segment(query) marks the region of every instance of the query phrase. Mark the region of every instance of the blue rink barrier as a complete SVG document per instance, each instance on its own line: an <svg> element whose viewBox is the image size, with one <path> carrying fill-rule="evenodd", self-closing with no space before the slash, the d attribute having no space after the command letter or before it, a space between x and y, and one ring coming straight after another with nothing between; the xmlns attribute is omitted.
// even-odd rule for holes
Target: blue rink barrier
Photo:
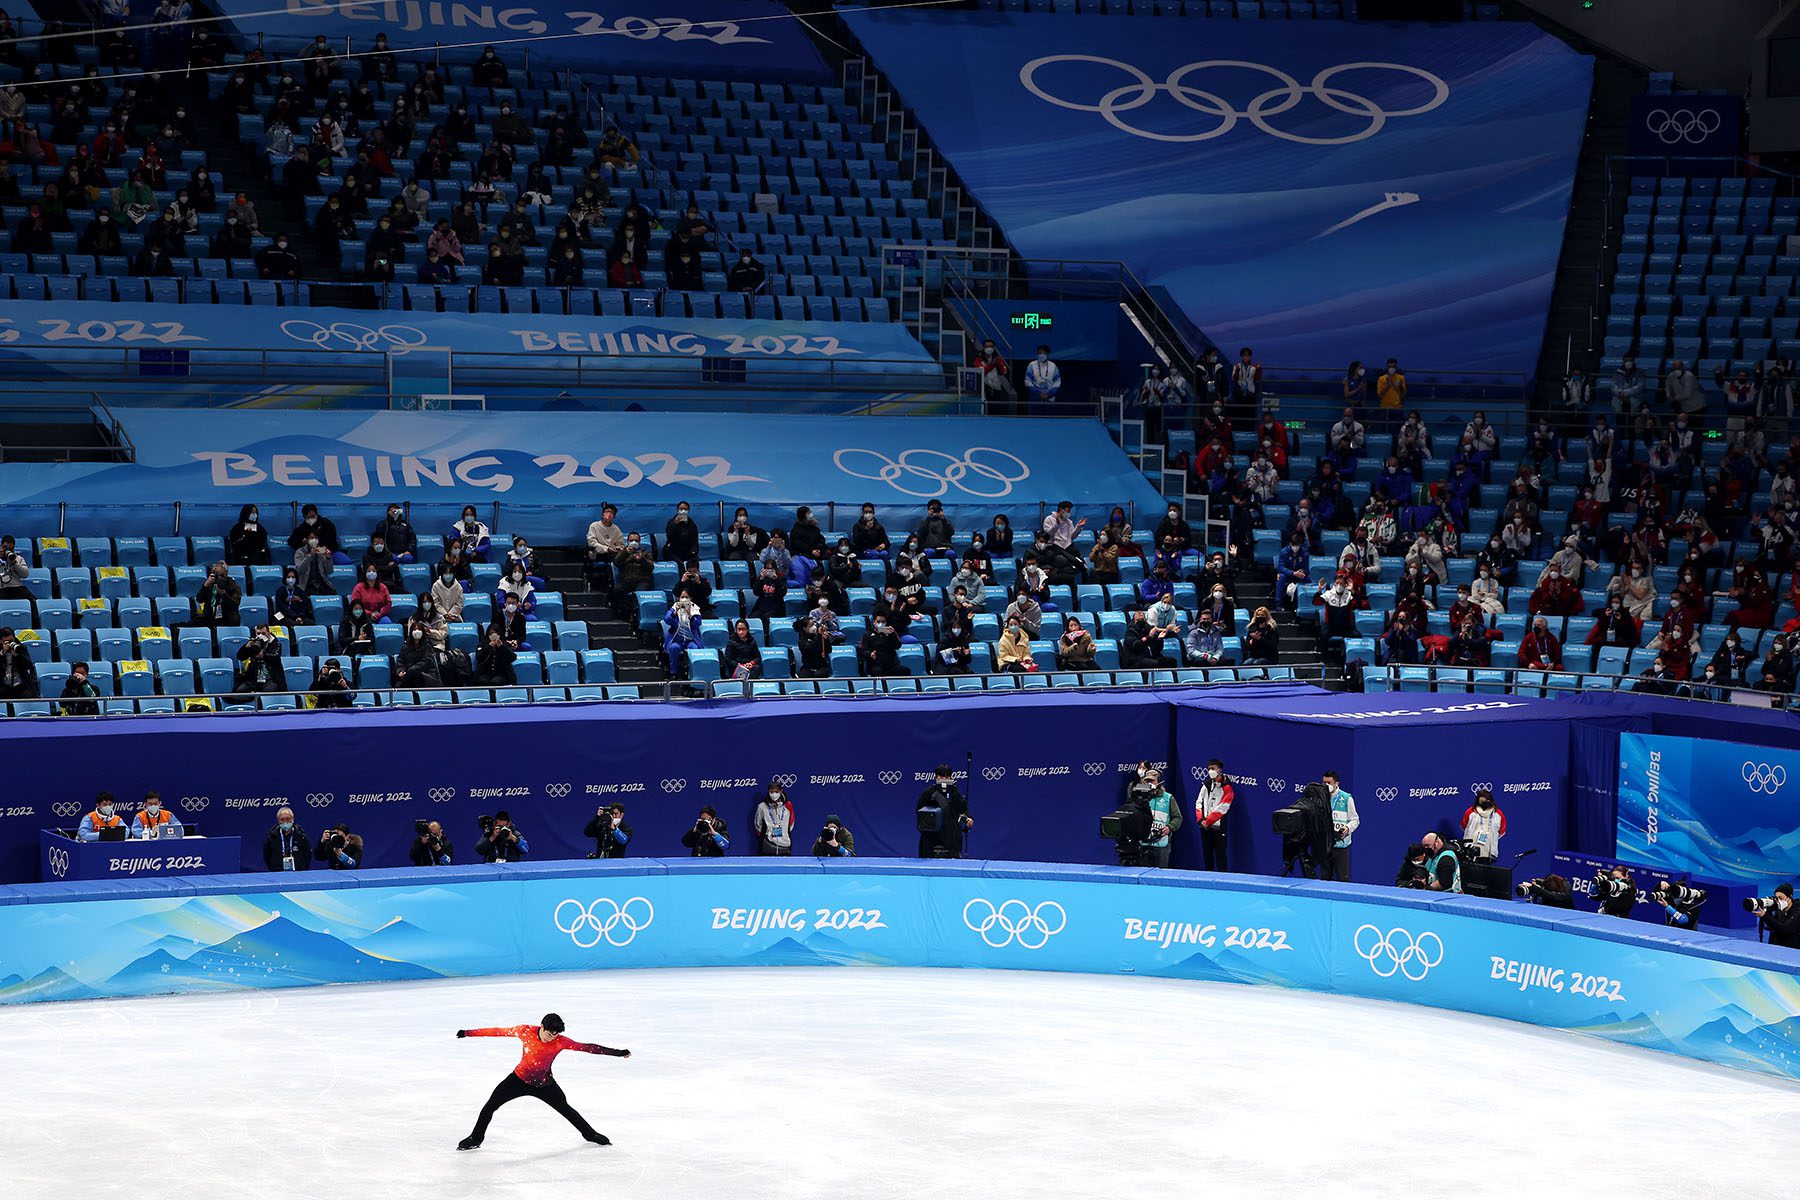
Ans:
<svg viewBox="0 0 1800 1200"><path fill-rule="evenodd" d="M1800 1080L1800 955L1705 934L1670 934L1614 919L1454 896L1423 896L1355 885L1071 865L790 859L644 860L349 872L309 877L210 877L0 887L0 1003L606 968L868 965L1028 969L1147 975L1288 987L1467 1010Z"/></svg>

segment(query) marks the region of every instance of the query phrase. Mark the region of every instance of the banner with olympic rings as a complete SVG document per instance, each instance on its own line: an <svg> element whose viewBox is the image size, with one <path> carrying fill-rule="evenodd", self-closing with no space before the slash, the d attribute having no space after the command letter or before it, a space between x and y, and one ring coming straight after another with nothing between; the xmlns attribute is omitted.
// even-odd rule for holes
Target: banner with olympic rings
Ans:
<svg viewBox="0 0 1800 1200"><path fill-rule="evenodd" d="M307 501L353 509L402 500L425 505L499 504L513 508L505 531L536 538L577 536L605 500L621 505L745 504L760 523L790 524L795 504L847 506L845 529L864 500L878 504L895 530L916 522L928 500L940 500L959 525L986 525L996 511L1036 523L1039 503L1071 499L1097 525L1113 504L1135 509L1140 526L1152 526L1163 502L1097 421L829 416L707 413L705 421L679 412L579 413L381 413L236 410L129 410L122 421L138 452L133 464L8 464L0 470L0 504L76 500L96 515L78 530L85 535L142 532L103 525L109 505L116 523L123 504L180 501L208 514L224 514L247 502ZM717 524L716 511L704 515L707 531Z"/></svg>
<svg viewBox="0 0 1800 1200"><path fill-rule="evenodd" d="M276 892L221 876L134 882L130 892L110 884L37 885L13 890L0 905L0 1003L548 971L663 967L884 965L1096 972L1305 989L1438 1007L1510 1019L1800 1079L1800 963L1791 952L1703 933L1677 934L1627 922L1518 904L1284 879L1100 867L795 858L745 864L708 860L636 860L304 875Z"/></svg>
<svg viewBox="0 0 1800 1200"><path fill-rule="evenodd" d="M1800 876L1800 823L1795 820L1795 798L1800 796L1800 752L1774 747L1689 738L1621 733L1616 856L1627 861L1710 879L1770 886Z"/></svg>
<svg viewBox="0 0 1800 1200"><path fill-rule="evenodd" d="M1444 25L1048 15L1044 13L847 11L844 16L977 198L1027 258L1123 261L1148 284L1166 286L1190 319L1231 357L1250 344L1261 362L1316 369L1397 356L1405 367L1516 372L1537 362L1588 103L1592 61L1525 23Z"/></svg>

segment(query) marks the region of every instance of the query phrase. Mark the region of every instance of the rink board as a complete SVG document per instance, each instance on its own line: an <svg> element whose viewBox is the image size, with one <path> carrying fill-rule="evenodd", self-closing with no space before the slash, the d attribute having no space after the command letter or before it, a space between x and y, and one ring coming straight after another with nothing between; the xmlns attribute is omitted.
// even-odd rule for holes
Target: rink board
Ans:
<svg viewBox="0 0 1800 1200"><path fill-rule="evenodd" d="M0 1003L623 967L882 965L1026 969L1151 975L1288 987L1423 1004L1512 1019L1800 1079L1800 955L1710 935L1651 931L1612 919L1463 897L1422 897L1354 885L1083 866L781 859L635 861L350 872L293 879L216 877L0 888Z"/></svg>

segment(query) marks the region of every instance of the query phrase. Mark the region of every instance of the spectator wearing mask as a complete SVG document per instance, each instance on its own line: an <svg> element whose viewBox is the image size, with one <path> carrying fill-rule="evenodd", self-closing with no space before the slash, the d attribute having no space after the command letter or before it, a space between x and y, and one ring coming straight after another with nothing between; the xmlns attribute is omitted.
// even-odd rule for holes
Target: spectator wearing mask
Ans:
<svg viewBox="0 0 1800 1200"><path fill-rule="evenodd" d="M684 563L699 559L699 530L691 515L691 507L686 500L677 503L675 513L666 524L659 554L660 560Z"/></svg>
<svg viewBox="0 0 1800 1200"><path fill-rule="evenodd" d="M633 834L632 826L625 819L625 805L615 802L608 806L599 808L583 829L584 836L594 840L595 848L589 857L599 859L621 859L626 857Z"/></svg>
<svg viewBox="0 0 1800 1200"><path fill-rule="evenodd" d="M792 852L792 836L795 819L794 809L781 784L772 780L756 806L752 822L753 829L758 839L758 854L765 856L790 856Z"/></svg>
<svg viewBox="0 0 1800 1200"><path fill-rule="evenodd" d="M625 533L617 523L617 507L608 502L602 506L600 518L588 526L586 538L587 548L587 575L592 585L601 590L609 590L613 575L613 566L625 548Z"/></svg>
<svg viewBox="0 0 1800 1200"><path fill-rule="evenodd" d="M371 570L375 573L379 582L392 593L400 589L401 575L399 564L388 548L385 538L378 534L372 537L369 548L364 554L360 566L361 573L366 576Z"/></svg>
<svg viewBox="0 0 1800 1200"><path fill-rule="evenodd" d="M193 626L214 628L238 625L242 590L226 563L222 560L211 565L205 578L196 591L193 601Z"/></svg>
<svg viewBox="0 0 1800 1200"><path fill-rule="evenodd" d="M383 520L376 525L371 534L371 544L381 542L394 561L405 564L417 561L418 544L416 532L410 523L402 506L398 504L390 504Z"/></svg>
<svg viewBox="0 0 1800 1200"><path fill-rule="evenodd" d="M25 583L31 576L31 568L24 554L17 550L15 538L10 534L0 538L0 599L31 600L31 594Z"/></svg>
<svg viewBox="0 0 1800 1200"><path fill-rule="evenodd" d="M872 677L892 677L909 676L912 672L899 660L900 634L885 614L878 610L871 619L866 633L858 649L862 673Z"/></svg>
<svg viewBox="0 0 1800 1200"><path fill-rule="evenodd" d="M1275 665L1279 658L1279 626L1267 606L1255 610L1243 640L1244 653L1242 662L1246 665Z"/></svg>
<svg viewBox="0 0 1800 1200"><path fill-rule="evenodd" d="M259 694L283 692L287 690L285 671L282 661L283 640L275 636L267 624L257 628L237 652L234 691L243 694Z"/></svg>
<svg viewBox="0 0 1800 1200"><path fill-rule="evenodd" d="M476 853L484 863L523 861L529 850L528 842L515 827L508 811L500 810L495 813L491 824L476 845Z"/></svg>
<svg viewBox="0 0 1800 1200"><path fill-rule="evenodd" d="M760 648L752 637L748 622L740 618L735 623L721 654L724 670L728 678L741 679L753 679L763 677L763 659Z"/></svg>
<svg viewBox="0 0 1800 1200"><path fill-rule="evenodd" d="M683 595L676 598L662 619L664 656L671 677L686 678L686 652L702 646L701 625L702 618L698 606L690 596Z"/></svg>
<svg viewBox="0 0 1800 1200"><path fill-rule="evenodd" d="M948 549L953 543L956 528L944 513L941 502L935 499L928 502L926 516L915 533L916 546L928 554Z"/></svg>
<svg viewBox="0 0 1800 1200"><path fill-rule="evenodd" d="M1498 859L1500 839L1506 834L1506 819L1503 811L1497 808L1492 792L1484 788L1476 793L1475 803L1465 810L1460 823L1462 839L1476 846L1484 862Z"/></svg>
<svg viewBox="0 0 1800 1200"><path fill-rule="evenodd" d="M350 600L353 604L360 603L370 618L378 624L387 623L392 607L392 596L386 584L382 582L380 574L372 565L363 570L362 578L351 591Z"/></svg>
<svg viewBox="0 0 1800 1200"><path fill-rule="evenodd" d="M487 526L479 520L476 508L472 505L465 505L457 522L447 532L444 539L446 549L452 544L459 544L463 560L470 563L487 563L491 545L491 537Z"/></svg>
<svg viewBox="0 0 1800 1200"><path fill-rule="evenodd" d="M58 709L60 716L98 716L100 692L89 678L89 665L84 662L75 662L71 668L71 673L61 693Z"/></svg>
<svg viewBox="0 0 1800 1200"><path fill-rule="evenodd" d="M476 682L482 686L503 687L516 686L517 680L515 665L517 650L507 639L499 626L489 626L484 640L477 652L475 664Z"/></svg>
<svg viewBox="0 0 1800 1200"><path fill-rule="evenodd" d="M1166 668L1177 665L1162 656L1164 635L1153 627L1141 612L1128 623L1121 651L1121 666L1128 670L1140 670Z"/></svg>
<svg viewBox="0 0 1800 1200"><path fill-rule="evenodd" d="M1546 619L1540 616L1534 619L1531 629L1521 640L1518 651L1518 663L1521 668L1533 670L1563 670L1563 657L1560 639L1550 632Z"/></svg>
<svg viewBox="0 0 1800 1200"><path fill-rule="evenodd" d="M313 857L312 845L304 830L296 823L292 808L284 806L278 810L276 823L267 833L263 847L263 858L267 869L272 872L288 872L305 871L311 866Z"/></svg>
<svg viewBox="0 0 1800 1200"><path fill-rule="evenodd" d="M260 515L255 505L243 505L238 522L228 531L225 541L225 563L232 565L268 565L272 562L267 530L260 520Z"/></svg>
<svg viewBox="0 0 1800 1200"><path fill-rule="evenodd" d="M1034 360L1026 366L1025 381L1027 399L1033 410L1043 412L1053 406L1062 385L1062 379L1059 367L1050 357L1050 348L1046 345L1038 345Z"/></svg>
<svg viewBox="0 0 1800 1200"><path fill-rule="evenodd" d="M1528 602L1528 611L1533 614L1564 617L1578 614L1584 606L1583 598L1572 582L1553 566L1546 571L1544 579L1532 592Z"/></svg>
<svg viewBox="0 0 1800 1200"><path fill-rule="evenodd" d="M1277 555L1275 564L1276 582L1276 603L1290 611L1295 611L1298 606L1300 590L1309 580L1309 557L1304 538L1299 531L1295 531Z"/></svg>
<svg viewBox="0 0 1800 1200"><path fill-rule="evenodd" d="M110 791L102 791L97 795L94 809L84 815L76 831L77 840L87 842L99 841L103 829L122 828L126 824Z"/></svg>
<svg viewBox="0 0 1800 1200"><path fill-rule="evenodd" d="M1226 778L1221 760L1215 758L1209 761L1195 801L1195 819L1200 831L1203 859L1202 870L1228 872L1227 857L1227 821L1235 796L1232 785Z"/></svg>

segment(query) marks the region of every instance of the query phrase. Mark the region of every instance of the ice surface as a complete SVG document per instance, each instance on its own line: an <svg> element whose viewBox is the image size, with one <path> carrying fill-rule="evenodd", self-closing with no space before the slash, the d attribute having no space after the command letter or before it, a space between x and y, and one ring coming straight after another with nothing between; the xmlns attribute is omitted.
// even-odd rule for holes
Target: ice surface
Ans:
<svg viewBox="0 0 1800 1200"><path fill-rule="evenodd" d="M1003 972L832 968L584 973L14 1007L0 1011L0 1103L8 1133L0 1158L0 1197L85 1197L556 1198L929 1198L1261 1196L1538 1196L1601 1184L1609 1196L1792 1196L1800 1149L1786 1133L1800 1116L1800 1085L1510 1023L1298 992L1182 981ZM633 1049L631 1060L564 1055L555 1069L573 1104L617 1144L591 1148L548 1108L527 1098L502 1109L481 1151L455 1151L487 1093L516 1062L516 1042L452 1039L455 1028L533 1022L549 1009L564 1014L572 1037Z"/></svg>

